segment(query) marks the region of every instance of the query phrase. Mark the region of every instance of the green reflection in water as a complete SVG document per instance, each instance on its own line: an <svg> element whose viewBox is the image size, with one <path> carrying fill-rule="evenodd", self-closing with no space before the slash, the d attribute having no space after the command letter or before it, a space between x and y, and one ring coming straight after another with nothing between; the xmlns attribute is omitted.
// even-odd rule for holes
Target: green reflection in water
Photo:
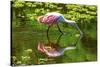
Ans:
<svg viewBox="0 0 100 67"><path fill-rule="evenodd" d="M30 30L26 28L19 28L17 29L17 28L13 30L15 31L12 31L12 63L15 65L26 64L24 65L37 64L48 64L63 63L78 62L91 61L95 61L97 60L97 56L96 51L97 53L97 43L96 36L95 32L96 34L96 29L93 28L90 32L86 30L86 33L85 31L84 36L81 41L79 41L77 45L76 44L77 49L68 51L65 51L63 56L52 58L51 58L44 54L39 52L37 49L38 42L42 42L46 44L48 44L48 39L46 35L45 30L40 31L38 30ZM60 39L59 38L60 33L55 29L56 30L50 30L49 37L50 37L50 41L55 45L59 45L60 48L63 48L74 44L77 40L79 36L79 34L77 34L77 31L72 29L67 28L67 31L64 30L64 32L67 34L62 35ZM57 38L59 42L59 44L55 44L57 43Z"/></svg>

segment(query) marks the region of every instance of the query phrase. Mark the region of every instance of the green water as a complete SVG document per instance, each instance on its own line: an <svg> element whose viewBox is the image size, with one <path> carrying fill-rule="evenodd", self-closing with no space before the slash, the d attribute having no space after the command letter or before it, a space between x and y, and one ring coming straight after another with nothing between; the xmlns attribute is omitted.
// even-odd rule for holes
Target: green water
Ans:
<svg viewBox="0 0 100 67"><path fill-rule="evenodd" d="M81 41L79 41L76 45L77 49L73 50L66 51L65 50L64 55L63 55L59 57L51 58L46 55L42 53L37 50L37 46L39 42L46 43L44 44L48 43L48 39L46 35L46 31L47 27L45 29L42 27L39 28L41 29L37 29L36 27L14 27L16 28L12 28L12 56L11 55L12 61L12 65L32 65L45 64L49 64L64 63L81 62L92 61L96 61L97 59L97 55L96 51L97 53L96 34L96 27L94 27L88 30L85 30L84 35L84 36ZM74 42L75 44L79 37L79 32L73 28L71 27L66 28L66 29L62 27L61 28L61 29L64 33L59 40L59 44L57 44L61 47L59 48L62 48L72 45L76 46L74 44ZM57 26L55 26L51 28L49 32L49 36L50 40L52 43L56 43L58 39L61 34L56 27Z"/></svg>

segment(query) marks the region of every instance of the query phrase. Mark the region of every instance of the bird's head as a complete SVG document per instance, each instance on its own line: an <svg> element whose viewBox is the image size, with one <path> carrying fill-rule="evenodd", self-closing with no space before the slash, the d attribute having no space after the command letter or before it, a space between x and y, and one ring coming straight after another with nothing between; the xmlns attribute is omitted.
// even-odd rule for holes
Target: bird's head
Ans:
<svg viewBox="0 0 100 67"><path fill-rule="evenodd" d="M40 16L37 18L38 22L42 22L43 21L43 17L45 16Z"/></svg>

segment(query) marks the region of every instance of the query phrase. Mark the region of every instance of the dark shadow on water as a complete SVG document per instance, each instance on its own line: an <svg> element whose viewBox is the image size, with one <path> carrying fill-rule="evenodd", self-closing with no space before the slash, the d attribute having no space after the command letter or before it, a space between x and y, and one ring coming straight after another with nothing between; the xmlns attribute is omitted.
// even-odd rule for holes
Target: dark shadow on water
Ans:
<svg viewBox="0 0 100 67"><path fill-rule="evenodd" d="M86 51L90 53L94 54L92 53L97 53L97 41L94 37L93 39L89 34L84 34L84 38L83 36L81 43L82 41L82 46L83 46L85 50L88 50Z"/></svg>

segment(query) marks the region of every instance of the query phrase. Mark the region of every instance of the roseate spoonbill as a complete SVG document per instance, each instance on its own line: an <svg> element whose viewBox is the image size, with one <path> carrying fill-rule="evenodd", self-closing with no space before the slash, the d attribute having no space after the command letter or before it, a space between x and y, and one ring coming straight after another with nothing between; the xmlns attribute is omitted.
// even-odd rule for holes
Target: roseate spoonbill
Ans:
<svg viewBox="0 0 100 67"><path fill-rule="evenodd" d="M70 46L65 48L61 48L57 49L51 46L47 46L43 43L38 43L38 50L42 52L43 53L44 53L49 57L57 57L63 55L65 51L76 49L76 47L74 46Z"/></svg>
<svg viewBox="0 0 100 67"><path fill-rule="evenodd" d="M57 57L63 55L65 51L75 49L77 48L73 46L62 48L60 48L59 43L59 42L61 38L62 34L58 37L58 38L56 43L50 41L48 37L47 37L49 41L48 42L47 44L43 43L44 42L39 42L38 45L38 50L43 53L47 55L49 57Z"/></svg>
<svg viewBox="0 0 100 67"><path fill-rule="evenodd" d="M40 16L38 17L38 21L41 23L48 24L47 35L48 37L48 32L50 27L54 24L57 24L58 29L63 35L63 33L60 28L58 23L63 23L64 22L70 25L75 27L79 30L80 34L80 40L83 36L83 33L78 26L75 21L65 19L63 15L59 13L55 12L50 12L52 13L48 13L42 16Z"/></svg>

